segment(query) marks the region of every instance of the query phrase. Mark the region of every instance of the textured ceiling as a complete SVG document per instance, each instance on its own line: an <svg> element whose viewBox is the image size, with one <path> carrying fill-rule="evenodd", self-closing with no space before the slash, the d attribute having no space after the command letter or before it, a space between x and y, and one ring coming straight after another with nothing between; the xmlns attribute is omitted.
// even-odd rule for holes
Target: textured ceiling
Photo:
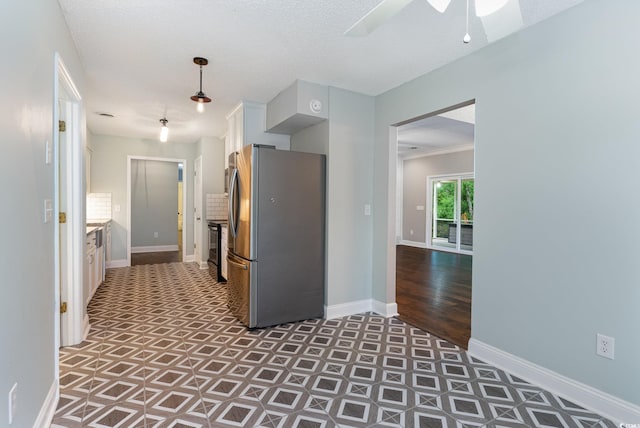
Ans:
<svg viewBox="0 0 640 428"><path fill-rule="evenodd" d="M195 142L203 136L221 136L226 130L225 115L242 99L267 102L297 79L339 87L371 95L376 95L485 46L488 33L492 41L509 31L482 21L472 13L470 21L471 44L463 44L466 1L453 0L445 14L439 14L424 0L415 0L394 17L366 37L345 37L343 32L381 0L148 0L59 0L65 17L87 75L87 86L83 95L86 102L88 127L95 134L157 139L160 127L159 119L166 115L171 130L169 142ZM583 0L510 0L509 11L520 10L523 26L532 25ZM198 67L191 61L196 55L209 58L209 65L204 67L203 90L213 101L202 115L195 112L195 103L188 98L198 90ZM96 113L110 113L116 117L106 118Z"/></svg>

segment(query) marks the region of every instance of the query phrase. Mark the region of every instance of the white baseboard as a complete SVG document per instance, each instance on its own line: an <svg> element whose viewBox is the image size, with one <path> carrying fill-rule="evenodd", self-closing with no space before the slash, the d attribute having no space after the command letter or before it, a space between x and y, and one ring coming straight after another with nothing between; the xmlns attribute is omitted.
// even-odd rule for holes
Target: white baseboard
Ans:
<svg viewBox="0 0 640 428"><path fill-rule="evenodd" d="M471 338L469 342L469 354L541 387L555 394L563 397L583 407L614 421L618 425L624 423L637 423L640 419L640 408L636 405L554 372L548 369L530 362L475 339Z"/></svg>
<svg viewBox="0 0 640 428"><path fill-rule="evenodd" d="M426 243L424 242L413 241L407 240L402 240L398 243L401 245L404 245L413 247L422 248L428 248Z"/></svg>
<svg viewBox="0 0 640 428"><path fill-rule="evenodd" d="M203 270L208 269L208 267L209 267L207 262L205 261L200 261L199 264L200 269Z"/></svg>
<svg viewBox="0 0 640 428"><path fill-rule="evenodd" d="M55 378L52 384L34 424L32 428L48 428L51 424L57 407L59 395L58 396L59 390L58 380Z"/></svg>
<svg viewBox="0 0 640 428"><path fill-rule="evenodd" d="M183 262L188 263L197 261L195 259L195 255L191 254L193 255L189 255L185 256L184 255Z"/></svg>
<svg viewBox="0 0 640 428"><path fill-rule="evenodd" d="M135 253L156 252L161 252L178 251L179 249L178 245L160 245L156 246L145 246L131 247L131 253Z"/></svg>
<svg viewBox="0 0 640 428"><path fill-rule="evenodd" d="M372 300L372 311L383 316L387 318L398 315L397 303L386 303L375 300Z"/></svg>
<svg viewBox="0 0 640 428"><path fill-rule="evenodd" d="M325 318L328 319L338 318L351 315L358 314L366 312L371 311L371 302L370 298L365 300L356 301L345 303L335 305L325 306Z"/></svg>
<svg viewBox="0 0 640 428"><path fill-rule="evenodd" d="M325 306L325 319L332 319L372 311L385 317L389 317L397 315L397 303L391 303L388 304L371 299L367 299L334 305Z"/></svg>
<svg viewBox="0 0 640 428"><path fill-rule="evenodd" d="M128 262L125 258L120 260L115 260L107 261L106 264L106 268L118 268L125 267L129 266Z"/></svg>

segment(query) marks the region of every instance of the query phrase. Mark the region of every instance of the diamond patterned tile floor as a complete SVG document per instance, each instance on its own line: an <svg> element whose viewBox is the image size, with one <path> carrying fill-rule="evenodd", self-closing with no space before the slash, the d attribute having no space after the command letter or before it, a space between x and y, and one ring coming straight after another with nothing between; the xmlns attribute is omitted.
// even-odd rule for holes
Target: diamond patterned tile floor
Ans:
<svg viewBox="0 0 640 428"><path fill-rule="evenodd" d="M368 313L330 320L315 319L251 331L239 323L226 308L226 285L213 282L206 270L200 270L196 264L169 263L108 270L106 282L99 288L88 308L92 328L86 341L79 346L63 348L60 353L60 401L51 427L268 427L272 428L335 427L616 427L613 423L572 403L473 358L457 346L397 320Z"/></svg>

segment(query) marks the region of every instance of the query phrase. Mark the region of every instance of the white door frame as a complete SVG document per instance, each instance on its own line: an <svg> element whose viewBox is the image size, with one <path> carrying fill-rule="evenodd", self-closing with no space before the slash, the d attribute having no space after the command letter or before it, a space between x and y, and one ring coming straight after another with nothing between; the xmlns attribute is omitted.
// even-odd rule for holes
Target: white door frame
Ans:
<svg viewBox="0 0 640 428"><path fill-rule="evenodd" d="M202 162L202 157L200 154L194 161L194 253L195 261L199 264L200 268L208 268L206 261L202 260L204 253L203 239L202 234L205 217L203 214L203 194L202 190L203 185Z"/></svg>
<svg viewBox="0 0 640 428"><path fill-rule="evenodd" d="M472 99L458 104L417 117L411 118L405 120L388 126L387 191L387 225L386 248L387 252L386 257L386 294L387 302L396 302L396 238L397 234L396 229L398 226L397 217L402 211L398 210L397 205L403 199L399 199L397 194L398 190L397 182L398 178L398 146L397 127L416 120L436 115L473 104L477 104L476 100ZM475 149L475 134L474 136L474 151Z"/></svg>
<svg viewBox="0 0 640 428"><path fill-rule="evenodd" d="M54 343L56 356L60 346L74 345L82 342L88 329L88 321L83 304L83 266L85 233L84 228L85 221L84 144L86 138L82 98L59 54L55 52L54 63L53 131L52 133L54 165L54 219L55 223L54 242L54 288ZM67 205L66 230L67 251L60 255L60 226L58 214L60 210L60 141L58 127L60 118L65 118L67 125L66 133L68 144L66 152L66 190ZM60 303L67 301L67 313L60 315ZM67 284L61 284L60 279L63 268L66 272ZM57 357L55 363L56 379L59 375L59 362ZM60 99L63 93L67 99Z"/></svg>
<svg viewBox="0 0 640 428"><path fill-rule="evenodd" d="M183 213L186 212L188 188L188 180L184 179L188 176L188 167L186 159L153 157L129 155L127 157L127 241L127 266L131 266L131 206L132 202L131 181L131 164L133 160L145 160L178 163L183 163ZM182 260L187 262L186 248L187 250L186 239L186 222L183 221L182 240ZM182 219L185 219L184 214Z"/></svg>

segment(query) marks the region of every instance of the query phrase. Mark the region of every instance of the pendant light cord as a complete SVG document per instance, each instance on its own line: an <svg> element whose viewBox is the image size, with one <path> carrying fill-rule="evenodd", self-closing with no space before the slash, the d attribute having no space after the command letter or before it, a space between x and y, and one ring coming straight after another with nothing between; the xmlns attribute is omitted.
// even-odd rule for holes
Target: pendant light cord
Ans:
<svg viewBox="0 0 640 428"><path fill-rule="evenodd" d="M464 43L469 43L471 39L470 35L469 34L469 1L471 0L467 0L466 3L466 32L464 37L463 40Z"/></svg>

